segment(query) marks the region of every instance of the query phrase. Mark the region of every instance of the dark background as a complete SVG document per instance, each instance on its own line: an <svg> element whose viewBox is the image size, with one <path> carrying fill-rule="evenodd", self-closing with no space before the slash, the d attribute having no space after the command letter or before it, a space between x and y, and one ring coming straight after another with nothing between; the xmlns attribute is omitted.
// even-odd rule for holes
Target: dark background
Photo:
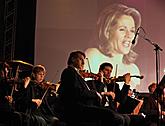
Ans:
<svg viewBox="0 0 165 126"><path fill-rule="evenodd" d="M8 61L13 60L20 60L25 61L29 63L34 64L34 55L35 35L36 15L36 0L1 0L0 3L0 57L1 61L6 60Z"/></svg>

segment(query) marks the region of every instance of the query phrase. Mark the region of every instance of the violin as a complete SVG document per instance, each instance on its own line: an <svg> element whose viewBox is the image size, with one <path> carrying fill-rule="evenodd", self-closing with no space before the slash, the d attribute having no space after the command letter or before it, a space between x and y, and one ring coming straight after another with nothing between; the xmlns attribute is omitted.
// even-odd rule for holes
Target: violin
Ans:
<svg viewBox="0 0 165 126"><path fill-rule="evenodd" d="M93 78L95 80L100 80L102 76L101 75L100 73L97 74L93 73L89 73L87 70L87 73L84 69L83 71L80 71L81 76L84 78ZM110 82L115 81L115 78L106 78L104 77L103 79L105 83L112 83Z"/></svg>
<svg viewBox="0 0 165 126"><path fill-rule="evenodd" d="M37 85L43 89L47 90L48 88L52 90L53 90L57 91L56 90L57 85L48 81L38 82L34 81L36 80L31 80L31 82L33 82L37 84Z"/></svg>
<svg viewBox="0 0 165 126"><path fill-rule="evenodd" d="M57 85L48 81L44 81L45 82L37 83L41 88L44 89L44 93L42 97L41 100L43 100L48 92L49 89L51 89L51 94L50 94L51 96L55 96L53 94L57 95L56 92L57 91ZM53 94L52 93L53 93Z"/></svg>
<svg viewBox="0 0 165 126"><path fill-rule="evenodd" d="M99 74L91 73L87 72L89 71L81 70L83 71L79 71L82 77L85 78L95 78L93 79L98 80L101 76L101 74L97 73ZM104 81L108 83L113 82L121 82L125 81L125 77L123 76L120 76L116 77L104 78ZM143 79L144 77L145 76L133 75L129 77L131 77L140 78L138 79Z"/></svg>
<svg viewBox="0 0 165 126"><path fill-rule="evenodd" d="M44 82L41 83L41 88L45 89L49 88L53 90L56 90L56 87L57 85L48 81Z"/></svg>
<svg viewBox="0 0 165 126"><path fill-rule="evenodd" d="M79 72L83 78L93 78L97 80L102 76L99 74L92 73L90 72L89 74L89 72L85 70L83 70L79 71Z"/></svg>
<svg viewBox="0 0 165 126"><path fill-rule="evenodd" d="M125 81L125 77L123 76L118 76L118 77L104 78L106 81L107 82L121 82ZM140 79L143 79L144 77L145 76L143 76L133 75L129 77L133 77L138 78Z"/></svg>
<svg viewBox="0 0 165 126"><path fill-rule="evenodd" d="M79 71L82 77L85 78L92 78L96 80L99 80L101 78L101 74L97 73L99 74L89 73L87 70L87 73L84 69L83 71ZM122 79L121 77L119 78L110 77L112 78L106 78L104 77L103 79L105 83L111 83L113 81L124 81L124 76Z"/></svg>

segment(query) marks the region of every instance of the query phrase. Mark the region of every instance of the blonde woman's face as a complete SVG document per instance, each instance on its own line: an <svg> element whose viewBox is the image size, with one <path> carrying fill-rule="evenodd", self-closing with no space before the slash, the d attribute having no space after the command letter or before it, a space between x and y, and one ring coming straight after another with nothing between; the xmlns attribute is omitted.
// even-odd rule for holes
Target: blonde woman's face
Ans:
<svg viewBox="0 0 165 126"><path fill-rule="evenodd" d="M110 32L111 32L110 37L110 42L114 44L114 47L115 53L120 54L128 54L130 50L135 33L135 24L134 19L130 16L124 15L120 17L117 21L117 22L112 28Z"/></svg>

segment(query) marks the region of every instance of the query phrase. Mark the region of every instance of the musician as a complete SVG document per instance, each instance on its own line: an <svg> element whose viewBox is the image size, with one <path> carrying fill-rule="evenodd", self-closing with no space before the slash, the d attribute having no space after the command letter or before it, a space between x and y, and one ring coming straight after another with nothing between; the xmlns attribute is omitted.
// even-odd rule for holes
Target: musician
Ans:
<svg viewBox="0 0 165 126"><path fill-rule="evenodd" d="M14 125L21 126L22 124L21 115L22 114L16 111L15 110L13 104L13 99L14 99L11 92L12 92L13 85L12 81L10 81L9 73L10 67L8 63L7 62L3 62L1 63L0 64L0 113L1 117L0 119L0 123L3 123L8 126L16 126Z"/></svg>
<svg viewBox="0 0 165 126"><path fill-rule="evenodd" d="M164 103L165 98L162 97L161 98L157 98L157 96L152 92L151 92L148 97L145 97L143 105L141 111L142 112L146 115L146 119L148 120L148 123L150 123L154 126L157 126L158 121L160 120L160 124L164 124L165 122L165 117L164 119L165 113L165 101ZM165 97L165 87L162 94L162 96L164 96ZM149 91L150 89L150 87L154 84L152 84L148 86ZM156 89L157 88L153 89L156 90Z"/></svg>
<svg viewBox="0 0 165 126"><path fill-rule="evenodd" d="M143 117L140 115L139 114L138 116L139 111L138 107L141 105L141 101L139 106L139 101L130 97L129 95L130 87L130 83L131 77L129 73L124 74L123 76L117 77L111 77L111 73L113 69L113 68L112 64L108 62L105 62L100 65L98 74L97 74L99 78L94 79L92 80L88 80L87 82L90 87L97 90L97 91L102 93L103 94L102 105L103 106L107 108L111 109L120 113L125 119L126 120L128 119L128 115L131 120L130 126L136 126L141 125L145 122L144 117ZM120 91L119 84L116 83L116 81L122 81L125 83ZM136 113L137 115L135 115Z"/></svg>
<svg viewBox="0 0 165 126"><path fill-rule="evenodd" d="M68 67L64 69L61 75L61 82L60 86L58 90L59 102L62 104L59 106L63 107L62 111L64 120L69 124L74 126L76 122L78 126L80 122L87 121L92 121L97 122L99 119L101 122L101 126L109 125L112 126L129 126L129 117L127 121L126 121L123 116L112 110L104 107L95 105L96 101L100 102L102 98L102 94L95 90L90 88L87 84L82 76L79 71L83 70L84 64L85 54L81 51L74 51L70 53L67 63Z"/></svg>
<svg viewBox="0 0 165 126"><path fill-rule="evenodd" d="M106 106L110 107L112 109L117 110L117 108L119 105L120 104L124 104L125 101L127 97L128 91L130 87L130 85L129 83L131 79L130 76L130 74L128 73L124 75L123 74L123 79L120 81L124 81L126 83L122 86L124 87L120 90L119 88L119 84L116 83L117 79L118 78L111 78L111 75L113 68L112 64L107 62L105 62L101 64L99 68L99 72L98 75L101 75L99 79L92 81L87 81L87 83L91 85L91 83L95 85L97 91L102 92L104 100L102 101L104 102L103 105Z"/></svg>
<svg viewBox="0 0 165 126"><path fill-rule="evenodd" d="M149 94L150 93L154 93L155 90L157 86L158 85L154 82L152 82L148 87Z"/></svg>
<svg viewBox="0 0 165 126"><path fill-rule="evenodd" d="M53 100L55 98L50 96L51 90L51 89L47 83L45 83L46 70L44 66L42 65L35 65L32 71L32 75L31 77L27 77L25 78L24 89L20 91L20 98L18 98L17 103L17 109L20 111L25 113L29 116L27 124L29 124L35 126L39 126L56 125L54 124L58 122L58 119L52 109L49 103L49 100Z"/></svg>

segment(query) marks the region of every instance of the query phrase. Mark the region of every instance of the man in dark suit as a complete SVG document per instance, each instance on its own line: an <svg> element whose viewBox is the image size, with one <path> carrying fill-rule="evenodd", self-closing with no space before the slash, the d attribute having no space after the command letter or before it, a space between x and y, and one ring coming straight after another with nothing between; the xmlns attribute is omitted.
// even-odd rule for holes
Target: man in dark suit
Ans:
<svg viewBox="0 0 165 126"><path fill-rule="evenodd" d="M125 119L126 120L128 119L128 115L131 120L130 126L137 126L143 124L140 122L143 122L143 117L138 115L134 115L130 113L133 113L135 107L138 105L139 101L136 100L128 96L128 92L130 88L130 79L131 81L130 73L127 73L122 76L116 77L118 78L111 77L111 75L113 68L112 64L108 62L105 62L101 64L99 68L99 72L97 74L98 78L96 79L88 80L87 82L89 86L93 89L97 90L100 94L102 92L103 97L102 99L102 103L101 105L112 110L119 112ZM119 84L115 83L117 82L124 82L122 89L119 88ZM98 105L97 103L96 105Z"/></svg>
<svg viewBox="0 0 165 126"><path fill-rule="evenodd" d="M68 67L64 69L61 75L61 83L57 93L58 93L58 96L62 113L64 118L67 123L71 125L76 124L74 123L79 124L79 122L88 121L98 122L98 120L100 125L103 126L107 125L114 126L128 126L130 122L130 120L128 117L127 122L122 115L110 109L104 107L98 106L95 105L96 102L100 103L102 99L102 93L98 93L96 90L90 89L81 75L80 73L79 75L79 70L83 70L84 65L85 55L83 52L79 51L75 51L70 53L67 63Z"/></svg>
<svg viewBox="0 0 165 126"><path fill-rule="evenodd" d="M158 99L157 95L157 91L158 93L162 92L162 96L165 96L165 88L163 87L165 79L165 76L164 76L158 86L159 87L154 87L154 91L152 93L150 90L153 85L154 84L152 84L148 86L149 92L149 96L144 98L144 102L142 108L141 107L141 112L142 112L146 115L146 119L148 124L152 124L152 126L157 126L157 124L161 126L164 126L165 120L164 115L165 117L165 108L164 110L165 103L163 99L163 97L159 97ZM164 92L160 90L164 89Z"/></svg>

